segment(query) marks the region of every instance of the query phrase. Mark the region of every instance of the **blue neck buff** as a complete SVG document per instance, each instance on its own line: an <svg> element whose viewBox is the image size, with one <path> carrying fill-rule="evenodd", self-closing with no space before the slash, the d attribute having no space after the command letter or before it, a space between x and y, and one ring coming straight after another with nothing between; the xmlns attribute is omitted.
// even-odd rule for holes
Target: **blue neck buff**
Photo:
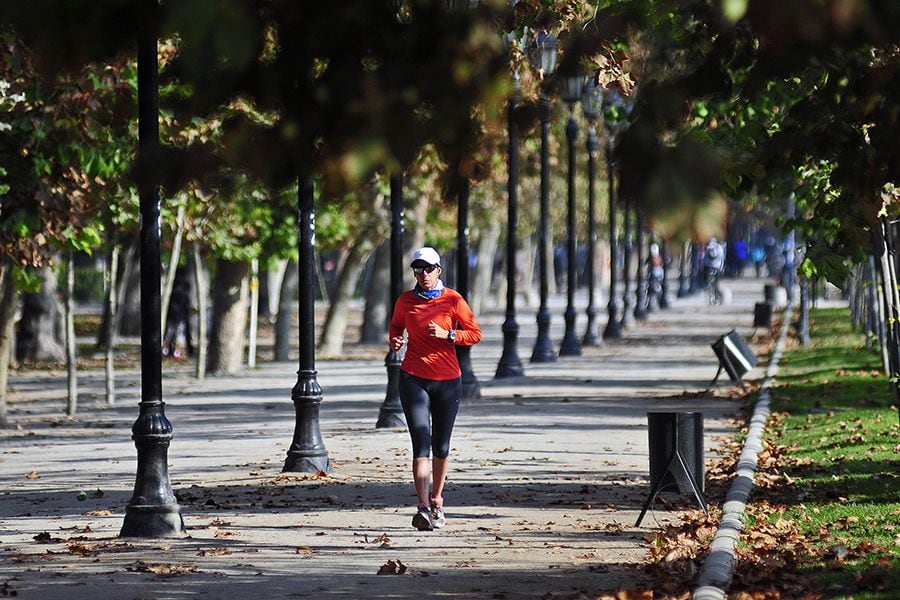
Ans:
<svg viewBox="0 0 900 600"><path fill-rule="evenodd" d="M417 297L423 300L431 300L437 298L442 294L444 287L442 280L438 279L434 288L430 290L426 290L422 288L417 284L415 286L413 290Z"/></svg>

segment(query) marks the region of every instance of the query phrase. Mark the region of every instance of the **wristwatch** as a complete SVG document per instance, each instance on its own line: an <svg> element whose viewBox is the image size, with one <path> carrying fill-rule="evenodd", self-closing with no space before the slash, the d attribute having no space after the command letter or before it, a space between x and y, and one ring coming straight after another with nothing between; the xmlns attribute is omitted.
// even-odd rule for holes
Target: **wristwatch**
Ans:
<svg viewBox="0 0 900 600"><path fill-rule="evenodd" d="M454 344L455 341L456 333L455 329L451 329L450 331L449 329L447 336L447 340Z"/></svg>

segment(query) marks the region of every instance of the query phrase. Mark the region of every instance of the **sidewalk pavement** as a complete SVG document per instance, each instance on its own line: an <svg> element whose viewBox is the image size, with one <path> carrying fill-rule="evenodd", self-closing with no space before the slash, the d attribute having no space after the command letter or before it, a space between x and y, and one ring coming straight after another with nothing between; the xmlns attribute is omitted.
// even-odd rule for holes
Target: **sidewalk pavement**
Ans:
<svg viewBox="0 0 900 600"><path fill-rule="evenodd" d="M626 330L622 339L546 365L528 362L535 337L534 309L518 308L519 350L527 377L508 380L492 380L502 350L502 309L479 316L486 340L472 350L473 367L482 387L482 398L464 403L454 433L446 498L447 527L435 532L418 532L410 526L415 504L407 431L374 429L387 382L383 359L318 361L318 380L323 389L321 430L334 470L329 476L280 473L295 423L290 391L296 381L295 363L267 363L242 375L196 382L185 370L166 372L163 383L167 414L175 429L169 452L170 476L189 535L183 539L139 540L117 538L135 477L136 451L130 435L140 397L139 372L119 372L117 407L105 407L102 372L81 373L79 417L65 419L65 372L17 374L11 380L10 418L20 427L0 432L0 594L32 599L301 597L404 598L575 598L623 587L651 587L638 566L647 552L646 535L678 516L656 502L638 529L632 526L649 492L647 411L703 411L707 458L722 437L733 434L736 403L724 394L702 394L718 368L709 344L734 327L749 340L755 302L762 300L764 280L723 281L733 292L732 304L709 307L703 294L671 301L673 306ZM562 298L553 298L551 336L557 346L564 330ZM376 575L387 564L404 574ZM584 306L579 306L578 331L585 327ZM605 311L597 317L602 332Z"/></svg>

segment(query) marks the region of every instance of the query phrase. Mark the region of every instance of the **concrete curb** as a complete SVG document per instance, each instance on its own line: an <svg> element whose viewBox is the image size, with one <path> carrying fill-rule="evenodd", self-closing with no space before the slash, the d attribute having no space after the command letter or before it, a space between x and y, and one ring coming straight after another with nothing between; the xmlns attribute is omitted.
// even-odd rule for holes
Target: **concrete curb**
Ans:
<svg viewBox="0 0 900 600"><path fill-rule="evenodd" d="M743 529L744 515L753 485L758 462L758 455L762 448L762 438L770 412L771 387L784 349L793 309L789 305L784 312L783 326L768 366L750 422L749 432L735 469L736 476L727 494L717 532L710 546L710 552L703 564L692 596L694 600L723 600L732 580L736 560L735 547Z"/></svg>

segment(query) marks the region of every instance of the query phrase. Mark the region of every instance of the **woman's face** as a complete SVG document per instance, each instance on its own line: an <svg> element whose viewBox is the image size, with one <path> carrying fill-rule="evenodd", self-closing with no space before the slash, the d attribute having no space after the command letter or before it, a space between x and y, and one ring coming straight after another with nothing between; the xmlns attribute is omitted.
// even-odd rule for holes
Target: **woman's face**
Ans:
<svg viewBox="0 0 900 600"><path fill-rule="evenodd" d="M423 262L417 262L413 264L413 272L418 285L425 290L430 290L434 288L440 276L442 269L436 265L429 265Z"/></svg>

